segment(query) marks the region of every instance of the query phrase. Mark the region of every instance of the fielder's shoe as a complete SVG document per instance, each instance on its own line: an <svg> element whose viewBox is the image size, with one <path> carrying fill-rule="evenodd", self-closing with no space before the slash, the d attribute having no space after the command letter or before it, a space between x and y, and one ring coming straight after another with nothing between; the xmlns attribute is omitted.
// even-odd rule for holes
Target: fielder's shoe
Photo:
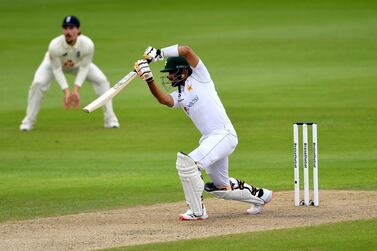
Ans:
<svg viewBox="0 0 377 251"><path fill-rule="evenodd" d="M208 215L207 214L206 209L207 208L203 207L203 214L201 216L197 216L193 213L191 209L189 209L184 213L179 215L179 219L183 221L188 220L204 220L208 219Z"/></svg>
<svg viewBox="0 0 377 251"><path fill-rule="evenodd" d="M107 128L119 128L120 126L120 125L117 118L115 116L108 119L105 119L104 127Z"/></svg>
<svg viewBox="0 0 377 251"><path fill-rule="evenodd" d="M22 122L22 124L21 124L19 129L21 130L19 131L24 131L24 132L32 130L33 126L32 123L26 122Z"/></svg>
<svg viewBox="0 0 377 251"><path fill-rule="evenodd" d="M263 209L264 206L272 200L274 196L274 192L263 188L263 194L260 198L266 203L264 205L258 204L251 204L251 206L248 210L247 208L247 214L254 215L261 213L262 213Z"/></svg>

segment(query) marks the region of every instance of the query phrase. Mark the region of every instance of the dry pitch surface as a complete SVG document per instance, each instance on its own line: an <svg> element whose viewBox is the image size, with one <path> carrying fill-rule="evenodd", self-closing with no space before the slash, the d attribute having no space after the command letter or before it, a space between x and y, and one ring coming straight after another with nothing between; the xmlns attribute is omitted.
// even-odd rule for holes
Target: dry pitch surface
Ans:
<svg viewBox="0 0 377 251"><path fill-rule="evenodd" d="M278 192L272 202L266 206L262 214L254 216L246 215L247 204L215 199L207 199L205 203L210 217L207 221L183 222L178 220L178 214L186 210L185 203L179 202L98 212L11 222L0 224L0 250L88 250L131 245L206 237L219 235L288 228L319 225L325 223L345 221L377 217L377 191L320 191L320 207L316 208L301 207L297 208L293 206L293 192Z"/></svg>

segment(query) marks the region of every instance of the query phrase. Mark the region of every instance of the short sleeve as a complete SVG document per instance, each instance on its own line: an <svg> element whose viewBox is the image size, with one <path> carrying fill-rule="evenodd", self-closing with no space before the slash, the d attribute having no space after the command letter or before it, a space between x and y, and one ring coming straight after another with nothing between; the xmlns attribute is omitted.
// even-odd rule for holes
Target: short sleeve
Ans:
<svg viewBox="0 0 377 251"><path fill-rule="evenodd" d="M211 81L211 77L206 67L202 61L200 59L196 67L195 68L191 67L192 71L193 71L191 77L192 77L196 80L202 83L207 83Z"/></svg>

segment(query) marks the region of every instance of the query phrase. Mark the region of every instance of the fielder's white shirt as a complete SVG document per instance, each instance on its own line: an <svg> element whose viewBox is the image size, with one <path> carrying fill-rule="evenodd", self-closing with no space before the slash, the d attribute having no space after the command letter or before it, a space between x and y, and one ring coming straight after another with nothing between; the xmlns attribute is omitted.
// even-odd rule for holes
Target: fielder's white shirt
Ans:
<svg viewBox="0 0 377 251"><path fill-rule="evenodd" d="M174 108L181 107L186 114L192 121L203 136L208 135L217 130L229 130L232 134L236 135L234 127L229 119L217 93L213 82L207 69L200 59L198 65L194 68L192 68L192 74L187 79L184 86L181 87L181 95L178 94L178 90L170 94L174 100Z"/></svg>
<svg viewBox="0 0 377 251"><path fill-rule="evenodd" d="M71 71L78 70L75 80L74 84L80 86L82 85L89 71L89 67L92 61L94 50L94 44L90 38L84 35L79 35L76 42L73 46L69 45L66 41L64 35L60 35L51 41L49 45L48 51L45 56L50 58L53 73L55 78L63 90L69 87L66 79L62 71Z"/></svg>

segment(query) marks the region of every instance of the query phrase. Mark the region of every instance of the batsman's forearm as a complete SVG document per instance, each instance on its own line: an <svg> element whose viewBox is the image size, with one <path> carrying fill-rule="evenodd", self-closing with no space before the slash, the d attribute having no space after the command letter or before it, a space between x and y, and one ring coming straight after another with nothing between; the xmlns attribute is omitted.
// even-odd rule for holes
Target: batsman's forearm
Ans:
<svg viewBox="0 0 377 251"><path fill-rule="evenodd" d="M185 57L190 66L194 68L196 67L199 61L199 57L196 54L189 46L183 45L174 45L172 46L166 47L161 49L162 53L165 58L171 57L175 57L180 56Z"/></svg>
<svg viewBox="0 0 377 251"><path fill-rule="evenodd" d="M173 98L169 95L161 91L154 80L152 80L152 81L148 83L148 88L149 86L150 91L155 98L159 101L159 103L172 107L174 104Z"/></svg>

